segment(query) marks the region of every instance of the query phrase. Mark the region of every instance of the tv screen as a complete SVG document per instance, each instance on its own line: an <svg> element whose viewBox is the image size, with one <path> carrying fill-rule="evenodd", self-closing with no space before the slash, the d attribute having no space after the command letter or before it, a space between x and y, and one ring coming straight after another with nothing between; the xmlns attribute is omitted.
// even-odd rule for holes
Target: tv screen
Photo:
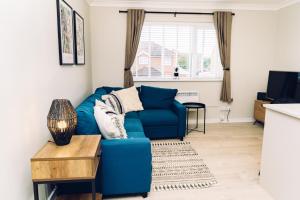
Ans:
<svg viewBox="0 0 300 200"><path fill-rule="evenodd" d="M269 74L268 84L267 91L267 97L273 100L283 100L291 102L300 102L300 72L290 72L274 71L270 71Z"/></svg>

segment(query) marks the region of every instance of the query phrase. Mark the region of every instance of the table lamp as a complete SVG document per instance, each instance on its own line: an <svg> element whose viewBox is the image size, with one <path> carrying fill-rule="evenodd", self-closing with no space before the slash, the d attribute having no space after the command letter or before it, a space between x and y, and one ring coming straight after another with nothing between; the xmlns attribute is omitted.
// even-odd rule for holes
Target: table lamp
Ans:
<svg viewBox="0 0 300 200"><path fill-rule="evenodd" d="M69 144L76 127L77 123L77 115L70 101L66 99L55 99L52 103L50 110L47 117L47 125L50 132L56 144L56 145L61 146Z"/></svg>

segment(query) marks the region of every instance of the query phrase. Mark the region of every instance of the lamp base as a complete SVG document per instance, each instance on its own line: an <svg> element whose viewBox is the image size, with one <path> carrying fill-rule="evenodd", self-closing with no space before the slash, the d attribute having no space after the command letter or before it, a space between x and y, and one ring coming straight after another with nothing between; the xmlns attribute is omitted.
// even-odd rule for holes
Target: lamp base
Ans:
<svg viewBox="0 0 300 200"><path fill-rule="evenodd" d="M58 146L62 146L67 145L70 143L73 133L51 133L52 136L56 145Z"/></svg>

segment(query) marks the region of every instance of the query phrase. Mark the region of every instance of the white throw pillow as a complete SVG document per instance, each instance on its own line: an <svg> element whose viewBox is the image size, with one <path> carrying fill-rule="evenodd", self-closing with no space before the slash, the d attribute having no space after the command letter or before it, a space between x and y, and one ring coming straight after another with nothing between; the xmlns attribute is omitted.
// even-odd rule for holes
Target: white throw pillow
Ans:
<svg viewBox="0 0 300 200"><path fill-rule="evenodd" d="M94 115L99 128L104 138L109 139L116 139L127 138L126 129L125 131L124 124L124 115L118 114L113 111L111 107L108 106L104 103L100 101L96 100L96 104L94 108Z"/></svg>
<svg viewBox="0 0 300 200"><path fill-rule="evenodd" d="M113 108L103 102L99 100L96 99L95 102L95 106L99 106L102 110L113 111L114 113L114 110L112 109Z"/></svg>
<svg viewBox="0 0 300 200"><path fill-rule="evenodd" d="M143 107L139 97L138 92L135 86L132 87L116 91L111 92L111 94L106 95L102 96L102 98L105 102L105 103L113 108L116 112L121 114L124 113L135 111L139 111L143 110Z"/></svg>

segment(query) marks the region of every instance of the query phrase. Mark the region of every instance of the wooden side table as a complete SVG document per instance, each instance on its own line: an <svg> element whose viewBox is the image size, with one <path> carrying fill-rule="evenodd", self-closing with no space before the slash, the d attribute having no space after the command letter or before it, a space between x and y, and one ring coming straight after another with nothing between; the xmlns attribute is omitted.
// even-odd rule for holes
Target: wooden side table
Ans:
<svg viewBox="0 0 300 200"><path fill-rule="evenodd" d="M59 197L60 200L65 199L65 200L70 199L74 200L77 199L87 199L92 197L92 200L97 200L102 199L101 194L96 194L95 181L98 167L100 160L100 155L101 151L100 146L101 135L77 135L72 137L70 144L65 146L57 146L52 142L48 142L31 160L31 165L32 177L34 192L34 199L39 200L38 187L39 184L55 184L59 183L82 182L91 182L92 194L88 194L65 196Z"/></svg>
<svg viewBox="0 0 300 200"><path fill-rule="evenodd" d="M254 116L255 120L254 125L257 121L258 122L264 123L265 119L265 114L266 110L263 106L264 104L268 104L272 103L270 101L256 100L255 99L254 108Z"/></svg>

